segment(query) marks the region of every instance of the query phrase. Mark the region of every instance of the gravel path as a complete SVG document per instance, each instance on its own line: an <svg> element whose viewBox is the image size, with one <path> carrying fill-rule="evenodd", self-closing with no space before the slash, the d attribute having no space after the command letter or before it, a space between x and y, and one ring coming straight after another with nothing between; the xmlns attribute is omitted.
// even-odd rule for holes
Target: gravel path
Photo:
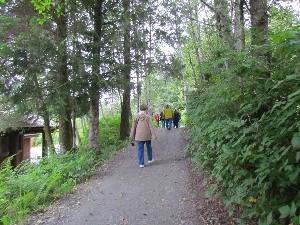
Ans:
<svg viewBox="0 0 300 225"><path fill-rule="evenodd" d="M144 168L139 168L137 157L137 151L136 147L129 146L125 149L117 153L117 155L96 170L95 175L86 182L79 185L74 193L66 195L42 212L31 216L25 224L74 225L81 225L85 224L96 225L141 225L145 224L152 225L156 224L165 225L201 225L205 222L200 221L200 217L194 209L195 205L191 199L193 194L190 188L189 163L189 159L184 157L183 150L186 144L184 137L186 129L182 128L169 130L158 128L157 133L158 139L153 142L153 157L156 161L150 165L146 164ZM145 152L145 160L147 163L147 157Z"/></svg>

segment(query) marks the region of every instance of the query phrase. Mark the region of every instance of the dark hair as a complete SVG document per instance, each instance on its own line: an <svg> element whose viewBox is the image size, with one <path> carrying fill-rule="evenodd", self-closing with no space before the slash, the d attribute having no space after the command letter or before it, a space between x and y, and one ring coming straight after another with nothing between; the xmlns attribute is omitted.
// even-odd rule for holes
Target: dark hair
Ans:
<svg viewBox="0 0 300 225"><path fill-rule="evenodd" d="M149 108L148 107L146 104L141 104L140 106L140 110L143 111Z"/></svg>

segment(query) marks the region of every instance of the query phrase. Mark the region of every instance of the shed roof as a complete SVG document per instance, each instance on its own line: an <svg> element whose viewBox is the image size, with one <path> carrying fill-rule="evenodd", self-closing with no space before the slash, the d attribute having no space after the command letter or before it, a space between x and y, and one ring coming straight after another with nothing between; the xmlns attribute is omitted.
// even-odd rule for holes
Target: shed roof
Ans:
<svg viewBox="0 0 300 225"><path fill-rule="evenodd" d="M3 114L2 113L0 124L0 133L20 132L29 133L39 133L43 131L44 125L44 121L42 117L35 115L24 116L23 118L18 118L18 119L7 116ZM58 128L57 124L52 121L50 121L50 126L52 130L54 130Z"/></svg>

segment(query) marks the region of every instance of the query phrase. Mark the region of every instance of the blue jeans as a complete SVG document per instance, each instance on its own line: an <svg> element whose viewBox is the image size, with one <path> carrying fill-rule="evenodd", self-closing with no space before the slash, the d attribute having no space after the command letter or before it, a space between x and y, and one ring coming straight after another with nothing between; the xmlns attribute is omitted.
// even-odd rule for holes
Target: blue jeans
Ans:
<svg viewBox="0 0 300 225"><path fill-rule="evenodd" d="M161 120L162 126L162 128L165 128L165 119L163 119Z"/></svg>
<svg viewBox="0 0 300 225"><path fill-rule="evenodd" d="M172 118L164 120L166 121L166 128L167 128L171 129L172 125Z"/></svg>
<svg viewBox="0 0 300 225"><path fill-rule="evenodd" d="M152 159L152 149L151 140L147 140L149 141L137 141L138 155L139 166L140 165L144 165L144 145L146 142L147 151L148 161L151 161Z"/></svg>

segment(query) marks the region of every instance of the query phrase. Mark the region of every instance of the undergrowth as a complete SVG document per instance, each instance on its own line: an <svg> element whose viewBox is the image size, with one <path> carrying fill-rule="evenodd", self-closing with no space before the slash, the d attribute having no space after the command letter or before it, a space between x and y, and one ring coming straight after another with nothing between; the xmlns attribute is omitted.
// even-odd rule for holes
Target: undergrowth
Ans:
<svg viewBox="0 0 300 225"><path fill-rule="evenodd" d="M188 122L190 143L185 150L193 159L197 166L211 173L216 183L210 190L208 194L220 194L232 213L236 206L243 209L243 215L239 220L239 224L245 224L247 220L252 220L262 225L267 224L300 224L300 137L300 118L299 114L300 100L300 36L299 31L293 30L289 32L285 31L285 38L269 45L259 47L258 52L266 52L269 57L269 61L264 57L253 57L249 52L235 53L228 53L210 66L218 72L197 91L190 96L188 107ZM219 69L224 61L230 61L231 67L223 72Z"/></svg>
<svg viewBox="0 0 300 225"><path fill-rule="evenodd" d="M30 159L23 162L16 168L11 167L11 161L13 156L7 159L1 164L0 171L0 224L7 225L13 224L23 219L31 213L38 211L49 205L59 197L66 193L70 192L81 182L89 178L92 174L96 166L113 156L120 149L129 143L119 141L117 137L118 124L119 116L115 120L110 118L106 122L108 126L103 126L104 121L100 120L102 131L100 140L102 140L101 149L101 156L94 151L85 147L78 147L76 151L70 151L65 154L51 154L47 157L43 157L38 163L30 163Z"/></svg>

